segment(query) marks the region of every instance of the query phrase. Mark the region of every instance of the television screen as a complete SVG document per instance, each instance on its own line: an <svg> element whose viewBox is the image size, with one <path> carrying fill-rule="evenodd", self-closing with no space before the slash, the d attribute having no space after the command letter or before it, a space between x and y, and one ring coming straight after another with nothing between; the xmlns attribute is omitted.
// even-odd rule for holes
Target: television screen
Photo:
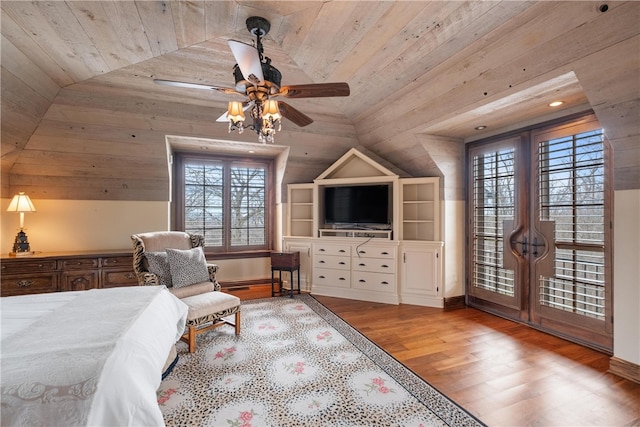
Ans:
<svg viewBox="0 0 640 427"><path fill-rule="evenodd" d="M349 224L355 226L390 224L389 205L389 185L360 185L358 186L344 186L324 187L325 224Z"/></svg>

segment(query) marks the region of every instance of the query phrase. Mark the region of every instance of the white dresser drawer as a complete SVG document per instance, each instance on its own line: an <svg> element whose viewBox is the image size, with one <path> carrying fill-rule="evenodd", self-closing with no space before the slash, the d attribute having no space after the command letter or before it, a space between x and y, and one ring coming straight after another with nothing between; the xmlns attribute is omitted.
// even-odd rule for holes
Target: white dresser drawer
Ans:
<svg viewBox="0 0 640 427"><path fill-rule="evenodd" d="M392 292L396 292L396 278L395 274L385 274L369 272L354 271L353 274L352 287L359 289L381 291Z"/></svg>
<svg viewBox="0 0 640 427"><path fill-rule="evenodd" d="M314 268L314 274L313 281L314 285L321 285L337 287L342 287L349 288L351 285L351 275L350 271L346 270L323 269L319 268Z"/></svg>
<svg viewBox="0 0 640 427"><path fill-rule="evenodd" d="M396 248L392 246L373 246L364 245L360 246L353 246L353 255L354 259L359 257L360 258L378 258L395 259Z"/></svg>
<svg viewBox="0 0 640 427"><path fill-rule="evenodd" d="M314 266L318 268L350 270L351 266L351 260L349 256L340 256L318 255L314 256Z"/></svg>
<svg viewBox="0 0 640 427"><path fill-rule="evenodd" d="M349 256L351 252L351 246L344 244L330 244L318 243L314 245L314 255L334 255Z"/></svg>
<svg viewBox="0 0 640 427"><path fill-rule="evenodd" d="M354 257L352 261L353 269L355 271L362 271L369 272L384 273L395 274L396 268L395 259L367 258L366 257L358 258Z"/></svg>

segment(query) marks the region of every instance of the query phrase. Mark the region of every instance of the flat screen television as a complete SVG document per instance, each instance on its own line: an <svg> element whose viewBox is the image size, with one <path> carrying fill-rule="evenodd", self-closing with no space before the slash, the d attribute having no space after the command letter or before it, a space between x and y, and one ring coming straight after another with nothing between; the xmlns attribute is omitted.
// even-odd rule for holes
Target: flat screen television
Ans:
<svg viewBox="0 0 640 427"><path fill-rule="evenodd" d="M381 185L324 186L324 211L326 224L353 226L354 228L387 226L391 224L390 217L389 185Z"/></svg>

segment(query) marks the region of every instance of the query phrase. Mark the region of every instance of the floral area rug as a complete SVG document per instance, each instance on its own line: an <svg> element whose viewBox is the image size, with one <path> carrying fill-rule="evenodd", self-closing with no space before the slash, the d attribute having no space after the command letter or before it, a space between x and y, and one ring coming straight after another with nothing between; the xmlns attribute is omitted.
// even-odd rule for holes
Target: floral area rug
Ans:
<svg viewBox="0 0 640 427"><path fill-rule="evenodd" d="M178 344L179 360L174 369L163 381L158 392L158 400L167 426L259 427L270 426L483 426L480 422L421 379L309 295L301 295L294 298L275 298L247 301L242 303L242 328L240 336L235 336L232 326L223 326L198 337L196 353L188 354L185 343Z"/></svg>

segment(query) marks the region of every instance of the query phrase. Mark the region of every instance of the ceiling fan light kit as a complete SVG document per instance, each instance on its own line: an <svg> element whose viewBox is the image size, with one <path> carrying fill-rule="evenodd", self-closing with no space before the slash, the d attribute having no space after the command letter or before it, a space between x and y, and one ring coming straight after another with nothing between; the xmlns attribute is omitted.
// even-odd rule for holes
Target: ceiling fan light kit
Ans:
<svg viewBox="0 0 640 427"><path fill-rule="evenodd" d="M260 143L274 143L276 132L281 130L281 117L286 118L301 127L311 124L313 120L287 103L270 99L279 96L290 98L299 98L349 96L350 88L346 82L281 86L282 75L278 69L271 65L271 59L263 55L262 38L269 32L270 26L269 21L261 17L252 16L246 20L247 30L256 37L256 47L234 40L227 41L237 63L233 69L235 87L231 88L174 81L170 80L154 79L155 83L177 87L214 90L225 94L242 95L247 98L245 102L233 101L229 102L227 111L215 121L229 122L229 132L237 131L240 135L246 128L256 131ZM252 121L245 126L245 113L248 109Z"/></svg>

